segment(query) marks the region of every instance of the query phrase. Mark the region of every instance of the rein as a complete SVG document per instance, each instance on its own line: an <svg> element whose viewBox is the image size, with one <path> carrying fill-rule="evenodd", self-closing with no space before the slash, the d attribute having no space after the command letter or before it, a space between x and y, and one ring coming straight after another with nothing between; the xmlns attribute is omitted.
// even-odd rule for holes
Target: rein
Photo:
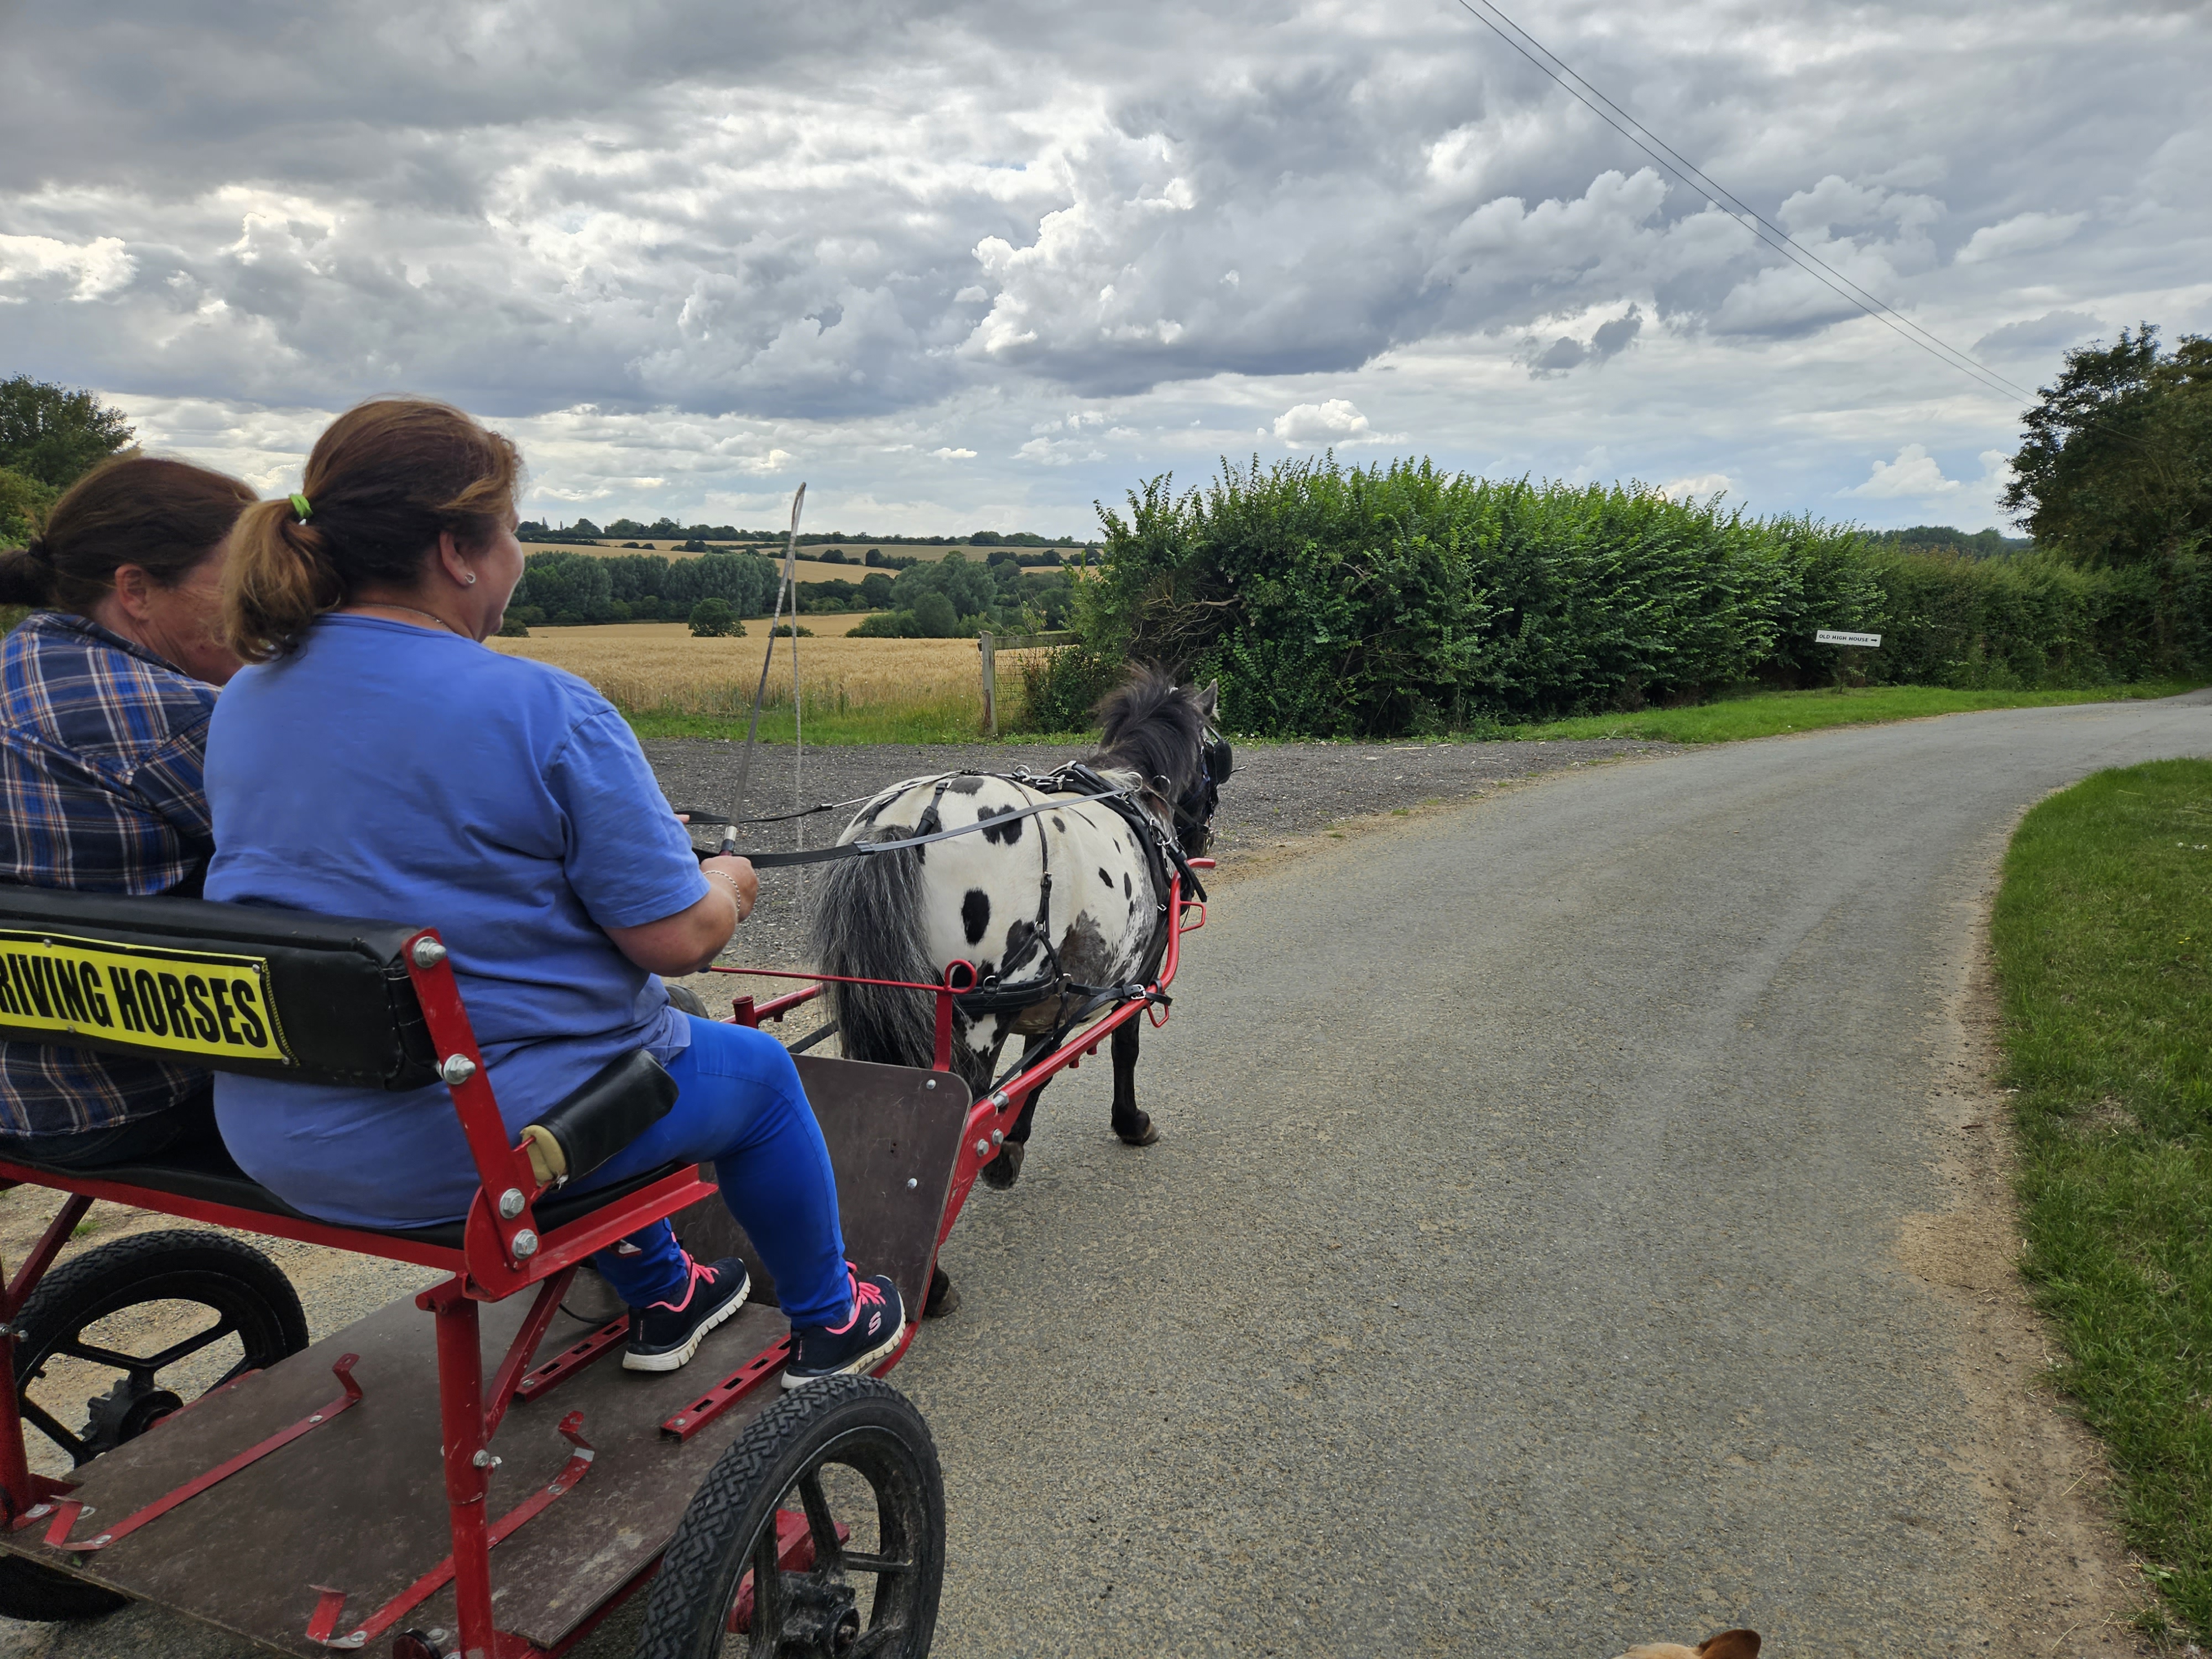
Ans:
<svg viewBox="0 0 2212 1659"><path fill-rule="evenodd" d="M841 842L826 848L782 852L742 852L735 847L734 836L726 838L720 854L745 858L757 867L775 867L829 862L854 857L900 851L984 830L1068 805L1071 796L1066 793L1024 808L994 815L966 825L890 841ZM1111 802L1127 798L1131 791L1109 789L1103 793L1073 795L1073 800ZM725 824L734 828L738 821L693 813L692 822ZM1000 775L988 775L1036 787L1035 781ZM795 818L832 808L824 806L781 817ZM757 818L743 821L755 823L776 822L778 818Z"/></svg>

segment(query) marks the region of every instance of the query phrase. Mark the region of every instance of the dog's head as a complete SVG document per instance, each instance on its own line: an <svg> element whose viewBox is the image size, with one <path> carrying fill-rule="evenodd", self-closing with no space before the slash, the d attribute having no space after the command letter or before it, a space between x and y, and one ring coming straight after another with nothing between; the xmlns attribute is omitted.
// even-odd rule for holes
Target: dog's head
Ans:
<svg viewBox="0 0 2212 1659"><path fill-rule="evenodd" d="M1677 1644L1662 1643L1632 1647L1620 1659L1758 1659L1762 1641L1759 1632L1747 1629L1735 1629L1711 1635L1693 1648Z"/></svg>

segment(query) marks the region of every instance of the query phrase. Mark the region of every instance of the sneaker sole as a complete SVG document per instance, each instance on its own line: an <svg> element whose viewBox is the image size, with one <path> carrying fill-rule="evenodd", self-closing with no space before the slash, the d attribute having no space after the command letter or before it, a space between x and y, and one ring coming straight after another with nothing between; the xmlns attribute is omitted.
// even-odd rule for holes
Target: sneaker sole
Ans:
<svg viewBox="0 0 2212 1659"><path fill-rule="evenodd" d="M783 1375L781 1387L787 1390L795 1389L832 1376L863 1373L896 1347L907 1328L904 1320L884 1343L834 1370L814 1374L795 1375L787 1368Z"/></svg>
<svg viewBox="0 0 2212 1659"><path fill-rule="evenodd" d="M749 1299L750 1285L732 1300L726 1307L709 1316L693 1334L684 1347L659 1354L645 1355L625 1351L622 1365L627 1370L655 1373L680 1370L691 1360L705 1335L738 1312Z"/></svg>

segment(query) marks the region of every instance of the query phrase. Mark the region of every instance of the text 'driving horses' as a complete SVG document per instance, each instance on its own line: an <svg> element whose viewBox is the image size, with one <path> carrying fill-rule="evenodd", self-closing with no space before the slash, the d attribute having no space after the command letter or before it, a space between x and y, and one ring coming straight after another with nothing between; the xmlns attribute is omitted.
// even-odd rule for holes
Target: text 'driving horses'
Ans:
<svg viewBox="0 0 2212 1659"><path fill-rule="evenodd" d="M1167 914L1170 841L1188 857L1201 856L1208 842L1218 787L1229 775L1231 751L1215 730L1217 690L1184 688L1158 670L1139 669L1100 704L1103 742L1096 755L1045 780L965 773L905 781L875 796L848 825L840 840L891 841L981 823L981 830L903 850L832 864L816 921L816 957L822 973L912 982L940 982L950 963L972 963L979 984L957 1000L952 1066L980 1095L990 1086L1010 1036L1024 1039L1024 1053L1040 1056L1081 1018L1111 1004L1158 972L1175 919ZM907 990L840 983L831 992L842 1053L849 1059L927 1066L935 1035L930 1000ZM1135 1100L1133 1078L1143 1021L1130 1019L1114 1031L1112 1129L1128 1146L1151 1145L1158 1133ZM1019 1171L1040 1086L984 1176L993 1186L1010 1187ZM1136 821L1096 799L1100 787L1120 792Z"/></svg>

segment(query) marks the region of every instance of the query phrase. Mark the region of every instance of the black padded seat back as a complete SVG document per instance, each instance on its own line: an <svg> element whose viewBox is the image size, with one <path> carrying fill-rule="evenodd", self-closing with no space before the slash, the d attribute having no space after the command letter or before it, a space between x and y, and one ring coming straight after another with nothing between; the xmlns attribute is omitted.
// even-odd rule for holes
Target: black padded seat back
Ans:
<svg viewBox="0 0 2212 1659"><path fill-rule="evenodd" d="M56 1044L141 1054L297 1082L407 1091L437 1080L436 1060L403 952L420 927L179 897L141 898L0 885L0 1041Z"/></svg>

